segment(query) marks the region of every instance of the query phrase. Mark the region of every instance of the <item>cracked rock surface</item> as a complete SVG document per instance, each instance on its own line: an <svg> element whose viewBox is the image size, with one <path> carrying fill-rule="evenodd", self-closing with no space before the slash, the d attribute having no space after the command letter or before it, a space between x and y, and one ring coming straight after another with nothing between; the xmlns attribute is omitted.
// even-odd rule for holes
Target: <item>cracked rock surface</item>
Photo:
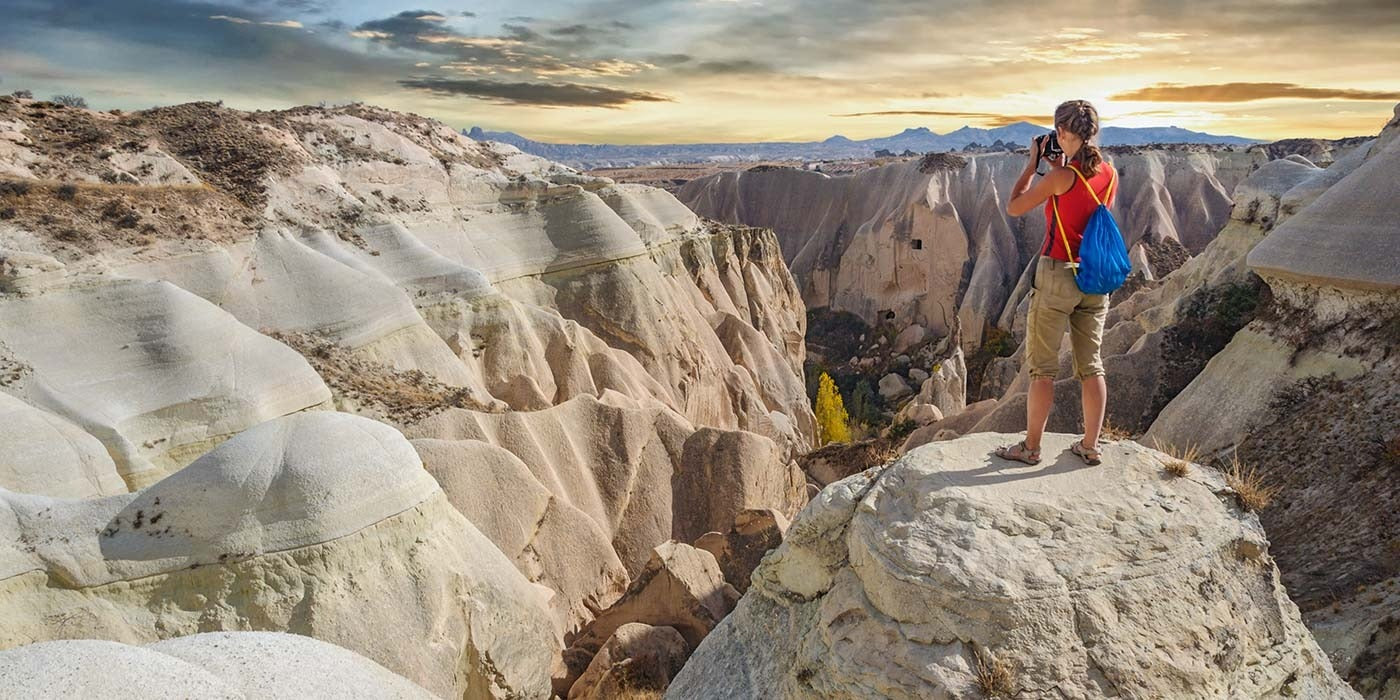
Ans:
<svg viewBox="0 0 1400 700"><path fill-rule="evenodd" d="M1068 451L1073 435L1046 434L1041 465L1033 466L997 459L991 452L1016 436L987 433L921 446L892 463L832 483L797 516L782 546L765 557L740 605L702 644L668 690L668 698L726 698L730 697L983 698L975 680L979 665L998 664L1008 668L1016 697L1355 697L1303 626L1268 553L1268 541L1256 517L1240 510L1217 472L1201 466L1180 479L1164 472L1165 455L1132 442L1104 444L1104 465L1089 468Z"/></svg>

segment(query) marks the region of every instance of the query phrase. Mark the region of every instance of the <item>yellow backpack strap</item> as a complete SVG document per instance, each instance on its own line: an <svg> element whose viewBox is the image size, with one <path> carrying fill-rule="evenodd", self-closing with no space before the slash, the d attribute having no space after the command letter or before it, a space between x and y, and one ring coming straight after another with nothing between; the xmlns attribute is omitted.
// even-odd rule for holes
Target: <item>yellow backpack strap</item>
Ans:
<svg viewBox="0 0 1400 700"><path fill-rule="evenodd" d="M1087 180L1077 167L1071 165L1070 168L1084 185L1085 189L1090 193L1097 205L1098 204L1102 204L1102 202L1087 181Z"/></svg>
<svg viewBox="0 0 1400 700"><path fill-rule="evenodd" d="M1052 195L1051 200L1054 216L1056 228L1059 230L1067 257L1070 258L1069 266L1077 277L1077 264L1073 259L1074 257L1071 250L1066 233L1059 214L1057 203L1059 195Z"/></svg>
<svg viewBox="0 0 1400 700"><path fill-rule="evenodd" d="M1089 184L1084 176L1077 167L1070 166L1070 169L1073 170L1088 191L1094 199L1096 203L1102 205L1111 199L1112 193L1117 182L1117 173L1116 168L1110 167L1110 182L1107 187L1102 201Z"/></svg>

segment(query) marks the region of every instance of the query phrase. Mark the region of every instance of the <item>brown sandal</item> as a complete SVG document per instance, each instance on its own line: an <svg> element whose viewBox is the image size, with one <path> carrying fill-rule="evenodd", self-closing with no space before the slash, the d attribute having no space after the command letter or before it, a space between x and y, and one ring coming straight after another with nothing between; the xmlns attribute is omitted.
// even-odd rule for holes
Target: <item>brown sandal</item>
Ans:
<svg viewBox="0 0 1400 700"><path fill-rule="evenodd" d="M1023 440L1014 445L998 447L995 451L996 456L1005 459L1018 461L1033 465L1039 464L1040 460L1040 450L1030 451Z"/></svg>
<svg viewBox="0 0 1400 700"><path fill-rule="evenodd" d="M1101 464L1101 453L1096 447L1092 448L1084 447L1081 440L1076 440L1071 446L1070 451L1078 456L1087 464L1091 466L1095 466Z"/></svg>

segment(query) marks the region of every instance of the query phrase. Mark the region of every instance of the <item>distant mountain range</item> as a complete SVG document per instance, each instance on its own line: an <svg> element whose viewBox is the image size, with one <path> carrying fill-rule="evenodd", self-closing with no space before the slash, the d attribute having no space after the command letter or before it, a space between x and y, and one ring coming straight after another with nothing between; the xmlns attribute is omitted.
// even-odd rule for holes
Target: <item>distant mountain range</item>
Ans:
<svg viewBox="0 0 1400 700"><path fill-rule="evenodd" d="M582 168L619 167L725 161L774 160L818 160L872 157L878 149L898 154L904 152L959 151L973 144L989 146L999 141L1007 145L1028 145L1033 137L1049 131L1044 127L1023 121L987 130L965 126L946 134L939 134L924 127L910 128L891 136L861 140L836 135L822 141L800 142L710 143L633 145L603 144L563 144L535 141L512 132L483 131L479 126L462 132L474 140L492 140L511 144L528 153ZM1103 145L1142 145L1154 143L1186 143L1248 145L1261 141L1240 137L1204 133L1173 127L1105 127L1099 136Z"/></svg>

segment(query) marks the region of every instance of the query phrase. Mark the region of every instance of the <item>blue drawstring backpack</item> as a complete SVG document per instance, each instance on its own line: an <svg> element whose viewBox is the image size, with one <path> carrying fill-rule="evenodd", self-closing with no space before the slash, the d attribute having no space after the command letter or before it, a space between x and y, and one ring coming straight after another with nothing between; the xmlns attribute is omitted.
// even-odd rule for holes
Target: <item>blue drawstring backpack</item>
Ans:
<svg viewBox="0 0 1400 700"><path fill-rule="evenodd" d="M1131 269L1125 244L1115 220L1104 202L1110 198L1116 184L1117 170L1111 168L1111 179L1102 201L1076 167L1070 166L1098 205L1088 220L1081 241L1077 264L1071 263L1077 286L1084 294L1108 294L1119 288L1124 282ZM1071 250L1057 207L1057 196L1052 196L1052 206L1057 227L1060 231L1067 256Z"/></svg>

